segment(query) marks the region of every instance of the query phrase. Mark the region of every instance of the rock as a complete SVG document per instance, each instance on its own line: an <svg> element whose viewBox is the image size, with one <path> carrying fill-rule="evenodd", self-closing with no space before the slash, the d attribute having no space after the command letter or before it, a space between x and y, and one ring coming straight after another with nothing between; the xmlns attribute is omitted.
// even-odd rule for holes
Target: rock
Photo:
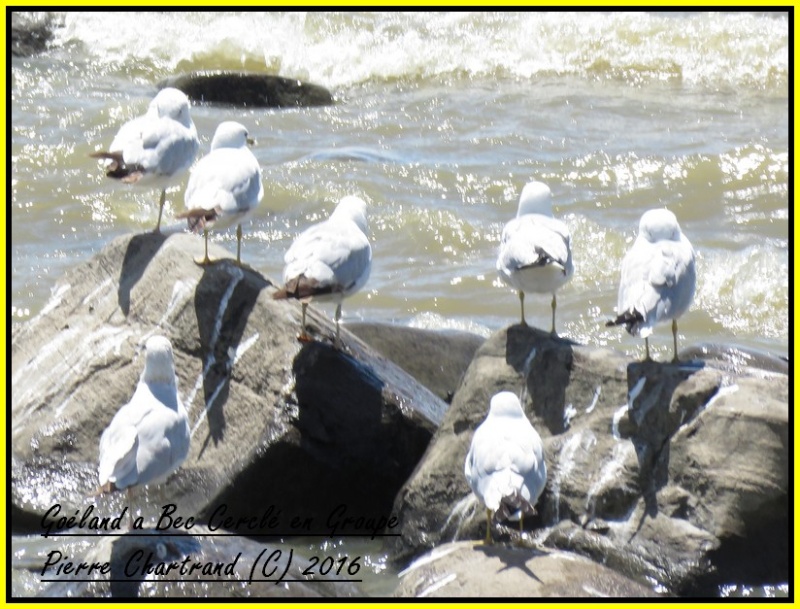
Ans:
<svg viewBox="0 0 800 609"><path fill-rule="evenodd" d="M264 544L242 537L225 537L210 535L208 527L196 526L191 533L167 534L149 529L113 536L100 537L93 543L62 538L33 542L36 556L27 558L26 567L37 575L36 580L56 580L32 583L19 573L12 593L14 597L86 598L198 598L215 597L238 598L275 598L296 597L305 598L362 596L353 580L358 579L361 564L348 559L345 567L338 576L334 572L323 574L301 550L286 543ZM57 570L69 561L101 564L108 563L109 573L59 574ZM347 574L347 567L357 570L355 576ZM282 585L276 585L276 580L283 580ZM313 576L302 571L314 571Z"/></svg>
<svg viewBox="0 0 800 609"><path fill-rule="evenodd" d="M348 329L375 350L407 372L419 382L444 401L450 403L454 393L471 361L475 352L486 339L473 333L452 330L436 331L379 323L357 322L347 324Z"/></svg>
<svg viewBox="0 0 800 609"><path fill-rule="evenodd" d="M742 369L738 374L698 361L681 363L627 362L619 352L577 345L528 327L514 326L496 333L478 350L422 460L397 497L394 510L401 522L401 536L390 540L387 546L394 560L401 564L426 550L457 539L482 539L485 523L484 511L469 490L462 469L473 431L485 417L491 395L503 390L528 393L523 407L543 439L549 480L537 506L538 516L525 519L526 539L533 533L548 546L582 553L635 579L647 578L675 594L705 594L721 582L778 583L788 581L788 381L785 375ZM514 526L495 525L495 540L520 539Z"/></svg>
<svg viewBox="0 0 800 609"><path fill-rule="evenodd" d="M25 12L13 11L11 15L11 55L19 57L28 57L43 52L52 38L55 21L53 15L47 12Z"/></svg>
<svg viewBox="0 0 800 609"><path fill-rule="evenodd" d="M738 345L730 345L711 343L702 343L681 350L679 357L682 361L691 360L703 360L710 366L737 374L745 374L754 375L757 371L761 371L784 374L789 374L789 356L776 354L765 351Z"/></svg>
<svg viewBox="0 0 800 609"><path fill-rule="evenodd" d="M623 576L607 567L575 554L557 551L544 551L526 548L477 544L470 542L457 542L443 545L421 558L401 573L401 582L393 596L398 597L420 597L485 598L514 597L532 598L579 597L655 597L660 596L646 586Z"/></svg>
<svg viewBox="0 0 800 609"><path fill-rule="evenodd" d="M274 75L225 71L204 71L183 74L166 79L159 83L158 88L173 87L182 91L192 100L197 102L248 107L277 108L292 107L311 107L333 105L333 95L326 89L320 86Z"/></svg>
<svg viewBox="0 0 800 609"><path fill-rule="evenodd" d="M332 349L333 323L310 307L308 319L321 341L299 345L299 303L272 300L272 283L251 269L238 267L229 259L202 270L192 260L201 254L203 241L191 235L143 234L118 238L93 258L69 272L55 287L53 296L43 312L15 333L12 343L12 378L11 431L12 505L19 522L34 522L58 502L66 514L94 503L101 512L119 513L124 493L94 499L99 436L120 406L130 399L142 368L142 345L156 331L172 340L181 395L194 432L189 457L166 484L135 491L132 505L148 519L156 517L166 500L177 505L180 516L207 519L223 504L233 518L258 516L271 505L280 514L281 530L286 535L329 531L328 517L343 505L347 516L388 520L394 496L416 465L447 406L401 370L344 330L342 351ZM308 528L289 526L295 516ZM216 245L212 256L230 256Z"/></svg>

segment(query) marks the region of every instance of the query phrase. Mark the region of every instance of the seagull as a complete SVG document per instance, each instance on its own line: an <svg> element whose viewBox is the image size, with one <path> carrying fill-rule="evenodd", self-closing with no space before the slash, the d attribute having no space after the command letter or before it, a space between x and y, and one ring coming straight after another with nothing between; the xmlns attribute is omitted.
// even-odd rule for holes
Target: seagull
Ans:
<svg viewBox="0 0 800 609"><path fill-rule="evenodd" d="M159 214L155 232L160 232L160 225L165 199L166 189L190 167L199 149L199 142L196 129L190 116L188 96L173 88L163 88L150 103L146 114L123 124L108 150L92 153L91 157L105 160L106 176L128 183L160 188Z"/></svg>
<svg viewBox="0 0 800 609"><path fill-rule="evenodd" d="M550 333L555 335L556 291L570 279L574 270L571 250L569 229L565 223L552 217L551 192L548 186L539 181L531 181L523 188L519 202L517 216L506 224L503 231L496 266L500 279L518 291L521 309L521 324L526 325L524 310L524 297L526 292L551 293L552 324Z"/></svg>
<svg viewBox="0 0 800 609"><path fill-rule="evenodd" d="M545 486L547 474L541 438L525 415L518 397L512 392L504 391L498 393L491 398L488 415L475 431L465 463L464 472L470 488L486 507L487 526L485 544L491 543L491 522L493 514L500 520L519 518L521 532L523 525L522 519L524 514L535 514L535 505Z"/></svg>
<svg viewBox="0 0 800 609"><path fill-rule="evenodd" d="M372 253L367 234L366 202L355 196L347 196L341 199L329 219L308 228L295 239L284 257L283 286L272 297L276 299L296 298L302 302L302 324L300 340L307 341L311 339L306 332L306 310L310 300L337 302L335 315L336 327L335 345L339 345L341 311L342 301L362 288L368 280L371 267Z"/></svg>
<svg viewBox="0 0 800 609"><path fill-rule="evenodd" d="M622 265L616 318L607 322L605 326L624 325L629 334L645 338L646 360L650 360L648 337L652 334L654 325L672 319L674 355L673 361L678 361L677 334L677 318L687 311L692 302L696 286L695 253L691 244L681 230L675 215L667 209L654 209L646 212L641 217L638 234L631 248L625 256Z"/></svg>
<svg viewBox="0 0 800 609"><path fill-rule="evenodd" d="M131 400L119 409L100 438L98 475L100 487L97 495L126 489L130 498L132 487L162 482L181 465L187 456L190 442L190 430L187 412L178 396L172 346L169 340L162 336L153 336L147 340L144 370Z"/></svg>
<svg viewBox="0 0 800 609"><path fill-rule="evenodd" d="M186 212L178 214L176 218L186 218L190 229L203 231L205 242L205 257L197 261L202 267L211 263L208 254L208 231L210 227L221 228L237 223L237 264L241 265L242 222L257 206L263 197L264 192L259 162L247 146L254 143L243 124L232 121L224 121L218 126L212 140L210 153L202 158L192 170L185 193Z"/></svg>

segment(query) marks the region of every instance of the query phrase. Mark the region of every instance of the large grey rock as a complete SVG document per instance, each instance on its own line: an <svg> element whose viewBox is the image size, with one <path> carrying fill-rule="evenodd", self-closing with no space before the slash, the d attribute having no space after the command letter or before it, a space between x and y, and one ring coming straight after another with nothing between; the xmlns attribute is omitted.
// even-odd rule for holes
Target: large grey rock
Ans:
<svg viewBox="0 0 800 609"><path fill-rule="evenodd" d="M399 585L393 596L399 597L436 598L440 597L463 598L489 598L512 597L525 598L636 597L643 598L660 596L643 584L625 577L607 567L575 554L557 551L547 551L511 546L477 544L469 542L457 542L443 545L425 555L401 573Z"/></svg>
<svg viewBox="0 0 800 609"><path fill-rule="evenodd" d="M267 74L233 72L229 71L203 71L173 76L159 83L159 88L174 87L184 92L191 100L205 103L252 107L278 108L289 107L311 107L332 105L334 101L331 93L323 87L293 79Z"/></svg>
<svg viewBox="0 0 800 609"><path fill-rule="evenodd" d="M526 520L526 529L544 544L580 552L637 579L646 576L673 593L706 593L725 581L772 583L788 581L788 382L785 375L759 370L752 374L715 369L701 361L681 364L646 362L629 363L619 352L576 345L528 327L514 326L496 333L479 349L421 463L396 498L395 509L402 524L401 537L392 539L388 548L400 564L421 552L453 539L482 539L485 514L469 491L462 469L473 431L485 417L491 396L500 390L526 391L525 411L544 440L549 482L537 505L539 515ZM513 528L497 527L494 534L500 541L518 538Z"/></svg>
<svg viewBox="0 0 800 609"><path fill-rule="evenodd" d="M440 331L398 326L383 323L367 322L357 322L347 324L348 329L371 347L404 370L439 397L449 403L455 392L476 351L486 340L481 336L468 332L450 330Z"/></svg>
<svg viewBox="0 0 800 609"><path fill-rule="evenodd" d="M272 300L272 284L254 270L238 268L229 259L202 270L192 260L202 252L202 240L190 235L141 234L117 239L89 261L70 271L56 286L53 297L41 314L14 333L11 352L11 500L16 530L35 522L51 505L62 503L66 512L96 502L100 509L118 513L122 494L94 499L99 436L118 408L130 398L142 369L142 345L151 333L163 333L173 341L180 393L188 410L193 433L189 457L165 485L136 492L133 505L151 518L163 499L178 505L182 515L206 517L223 503L231 516L255 516L274 505L285 524L293 515L310 521L309 533L327 530L326 517L342 503L350 516L389 516L394 496L417 463L447 406L403 372L343 329L343 350L334 350L329 340L335 331L330 321L310 307L309 320L322 341L300 345L297 340L300 313L298 303ZM223 249L211 246L212 257L226 256Z"/></svg>

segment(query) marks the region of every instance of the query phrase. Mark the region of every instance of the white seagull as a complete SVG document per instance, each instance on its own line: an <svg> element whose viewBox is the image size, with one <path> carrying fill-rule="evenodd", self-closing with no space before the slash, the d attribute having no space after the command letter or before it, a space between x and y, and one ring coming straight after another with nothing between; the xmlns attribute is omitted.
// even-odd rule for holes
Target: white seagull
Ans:
<svg viewBox="0 0 800 609"><path fill-rule="evenodd" d="M338 204L329 219L308 228L295 239L284 257L283 287L272 296L276 299L295 298L302 302L302 319L301 340L310 340L305 328L306 309L310 300L337 302L335 315L336 327L336 344L339 344L339 328L342 301L362 288L367 282L371 270L372 252L367 235L366 202L355 196L345 196Z"/></svg>
<svg viewBox="0 0 800 609"><path fill-rule="evenodd" d="M211 262L208 256L208 228L225 228L237 223L237 264L241 264L242 223L257 206L263 197L264 192L261 172L258 161L247 145L254 143L243 124L228 120L218 126L212 141L210 153L202 158L192 170L185 193L186 212L178 214L176 218L187 218L190 230L203 231L205 242L205 257L197 263L205 266Z"/></svg>
<svg viewBox="0 0 800 609"><path fill-rule="evenodd" d="M487 525L485 543L491 543L490 527L493 513L500 520L519 517L521 532L523 514L536 514L534 507L546 484L547 474L541 438L528 420L516 395L504 390L491 398L488 416L475 430L464 468L466 479L471 489L486 507Z"/></svg>
<svg viewBox="0 0 800 609"><path fill-rule="evenodd" d="M667 209L654 209L646 212L641 217L638 234L631 248L625 256L622 265L616 318L607 322L607 326L624 325L629 334L645 338L646 360L650 360L648 337L652 334L654 325L671 319L674 348L674 361L678 361L677 334L677 318L687 311L693 300L696 284L695 253L690 242L682 233L675 215Z"/></svg>
<svg viewBox="0 0 800 609"><path fill-rule="evenodd" d="M106 176L126 182L161 189L158 220L155 232L159 232L166 191L192 164L199 148L197 132L190 116L188 97L175 88L165 88L160 91L150 103L146 114L123 124L113 141L108 151L102 151L91 154L95 158L106 159Z"/></svg>
<svg viewBox="0 0 800 609"><path fill-rule="evenodd" d="M552 320L551 333L555 335L556 291L570 279L574 271L570 241L570 233L566 224L554 218L552 213L551 192L548 186L538 181L531 181L523 188L519 202L517 216L506 224L503 231L496 267L500 277L505 283L518 291L521 309L521 324L526 325L524 310L524 297L527 292L552 294Z"/></svg>
<svg viewBox="0 0 800 609"><path fill-rule="evenodd" d="M99 493L106 493L127 488L130 497L130 490L135 486L162 482L183 463L188 454L190 441L190 427L187 413L177 393L177 382L174 367L172 345L166 337L154 336L147 340L144 370L131 400L119 409L101 436L99 450Z"/></svg>

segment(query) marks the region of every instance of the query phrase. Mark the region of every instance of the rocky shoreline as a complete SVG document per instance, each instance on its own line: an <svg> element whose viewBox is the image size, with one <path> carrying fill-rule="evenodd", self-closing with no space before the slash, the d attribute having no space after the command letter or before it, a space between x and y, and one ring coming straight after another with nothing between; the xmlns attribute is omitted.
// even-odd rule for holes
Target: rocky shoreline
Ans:
<svg viewBox="0 0 800 609"><path fill-rule="evenodd" d="M227 260L202 270L191 259L201 253L202 241L190 235L141 234L119 238L57 283L51 301L39 315L12 333L11 524L13 534L37 534L43 516L56 502L69 514L97 502L98 514L119 514L124 497L94 502L98 438L116 410L129 399L140 372L143 343L152 333L164 333L173 343L181 396L189 411L193 434L189 458L164 486L136 493L133 505L146 522L155 522L164 503L176 504L181 515L207 527L224 504L235 532L250 537L260 534L326 534L336 509L338 533L370 537L381 522L386 554L401 573L394 595L403 596L586 596L713 595L720 585L731 582L758 585L789 581L789 383L787 362L726 347L701 346L685 352L683 364L629 362L620 352L571 343L530 327L510 326L485 339L462 333L424 331L378 324L343 324L343 350L332 348L333 326L327 315L309 308L309 323L319 342L298 343L299 304L272 300L273 281ZM549 477L535 516L522 533L505 527L497 546L481 547L483 516L463 478L463 462L472 432L485 416L489 398L499 390L524 391L526 412L544 440ZM169 552L221 556L233 548L198 534L189 550L170 545ZM139 589L98 585L83 587L81 596L136 596ZM164 597L188 594L165 581L146 593ZM336 584L323 592L336 596L359 596L358 586ZM247 593L226 587L213 595L269 595L267 585ZM256 517L273 505L281 530ZM40 594L59 596L66 590L52 585ZM231 257L211 244L212 257ZM294 516L305 529L291 529Z"/></svg>

